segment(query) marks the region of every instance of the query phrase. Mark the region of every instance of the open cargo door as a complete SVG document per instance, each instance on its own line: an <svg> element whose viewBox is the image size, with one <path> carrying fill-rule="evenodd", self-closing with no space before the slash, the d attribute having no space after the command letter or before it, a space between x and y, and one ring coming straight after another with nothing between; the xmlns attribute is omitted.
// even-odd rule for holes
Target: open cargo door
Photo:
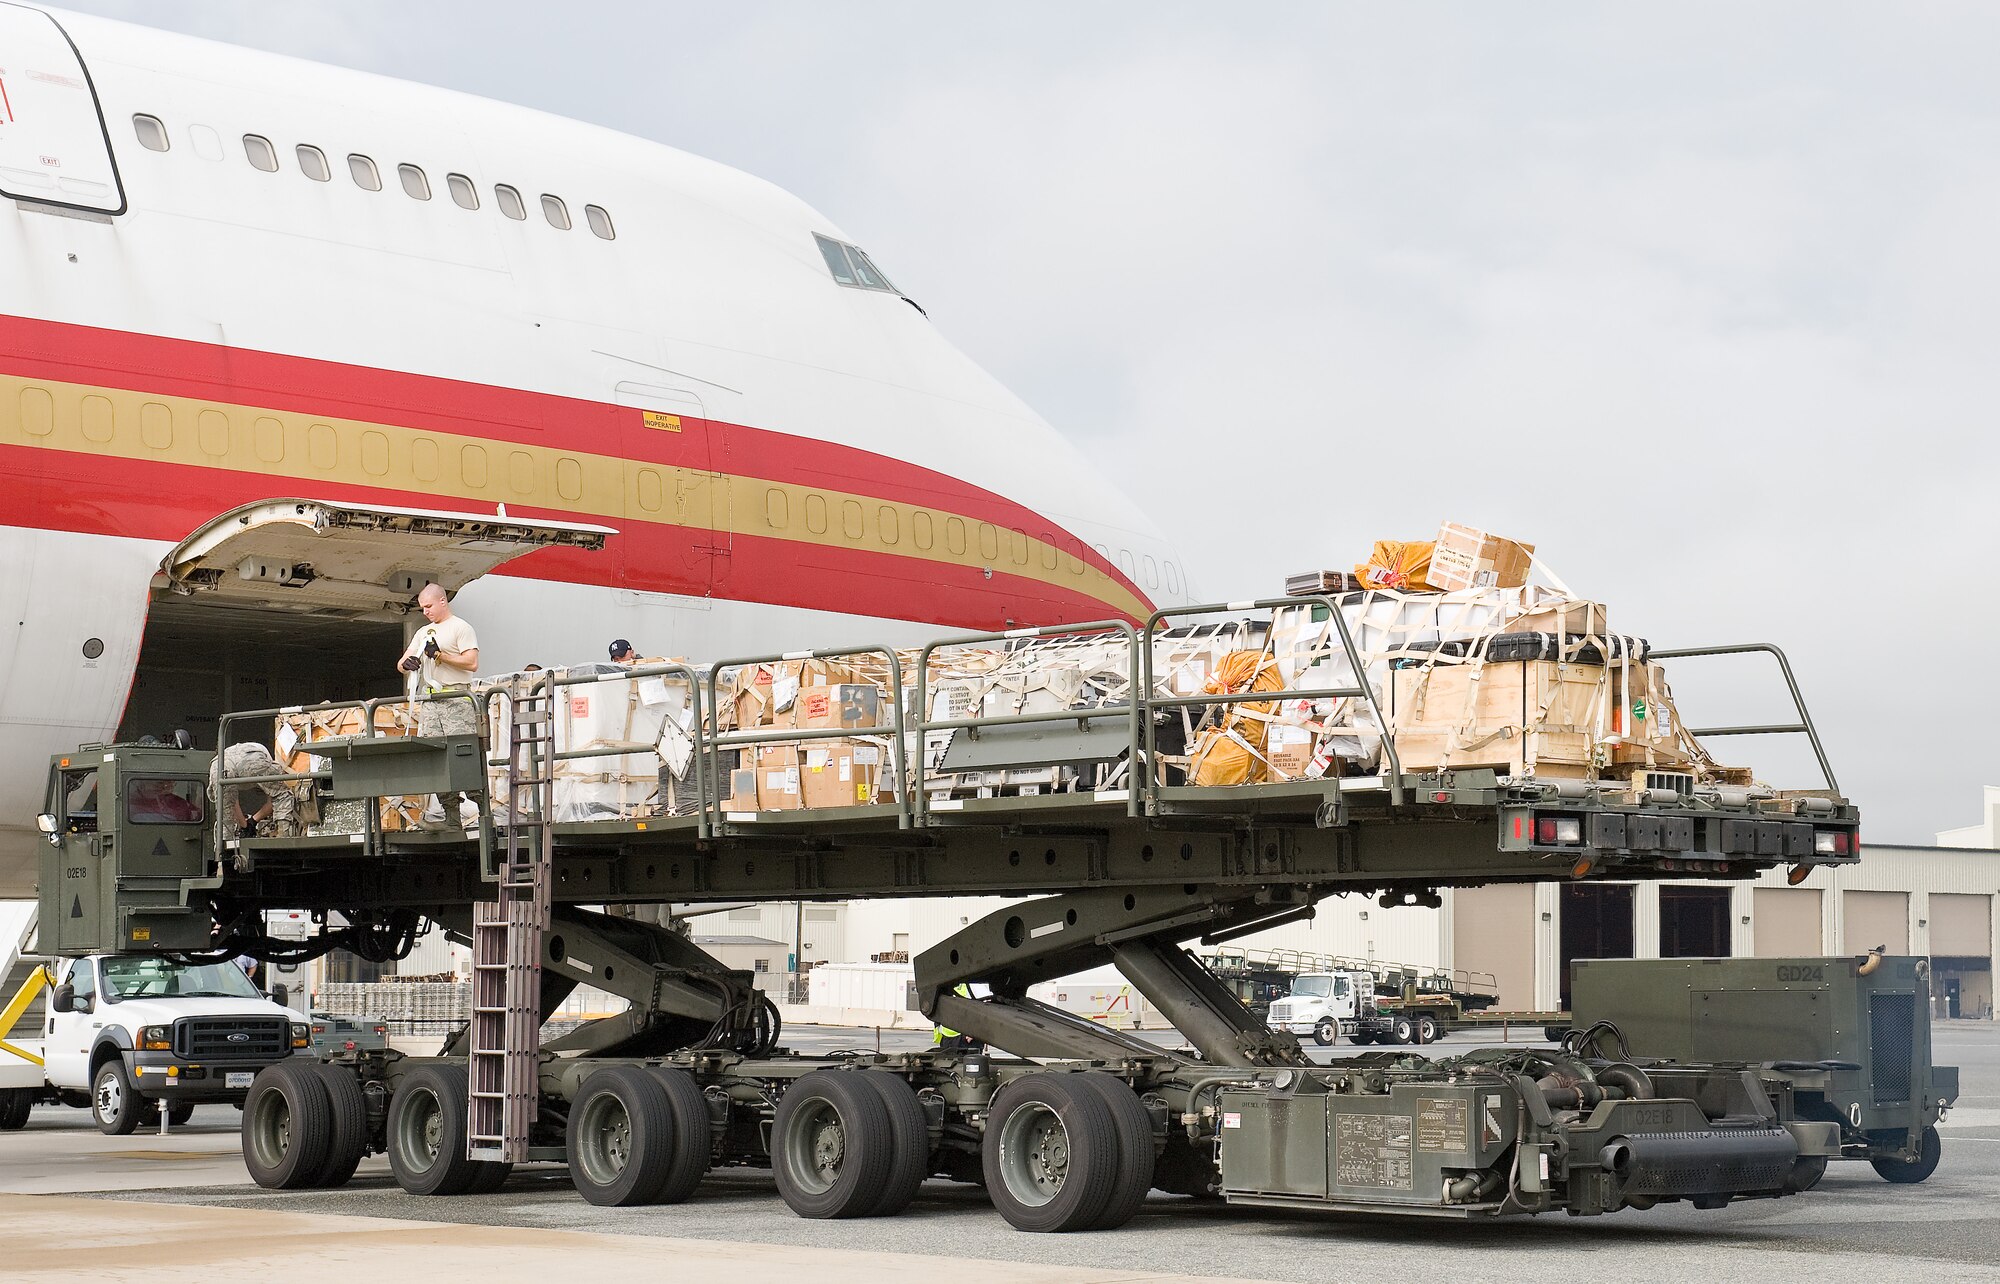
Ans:
<svg viewBox="0 0 2000 1284"><path fill-rule="evenodd" d="M604 527L480 514L392 508L301 499L270 499L235 509L210 520L169 552L154 573L139 657L117 733L121 741L188 731L198 747L213 748L221 712L395 695L403 685L393 666L411 627L422 621L413 600L425 583L435 581L454 593L493 568L542 547L600 550L613 532Z"/></svg>
<svg viewBox="0 0 2000 1284"><path fill-rule="evenodd" d="M352 621L399 621L410 615L415 594L432 580L452 592L505 562L539 548L555 546L599 550L614 530L599 526L461 513L343 504L301 499L272 499L240 507L211 520L166 554L154 587L208 605L241 607Z"/></svg>

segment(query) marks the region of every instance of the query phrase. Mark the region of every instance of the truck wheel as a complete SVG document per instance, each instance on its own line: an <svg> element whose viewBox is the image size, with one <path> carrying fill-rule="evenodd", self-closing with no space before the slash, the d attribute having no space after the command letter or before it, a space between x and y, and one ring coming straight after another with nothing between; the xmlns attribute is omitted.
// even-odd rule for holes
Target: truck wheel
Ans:
<svg viewBox="0 0 2000 1284"><path fill-rule="evenodd" d="M1368 1046L1376 1042L1375 1034L1357 1026L1350 1034L1350 1041L1357 1046Z"/></svg>
<svg viewBox="0 0 2000 1284"><path fill-rule="evenodd" d="M367 1103L355 1075L345 1068L325 1063L311 1063L305 1067L308 1072L318 1077L327 1089L331 1115L330 1143L325 1164L312 1185L319 1188L333 1188L345 1185L351 1178L366 1151L369 1138Z"/></svg>
<svg viewBox="0 0 2000 1284"><path fill-rule="evenodd" d="M1941 1141L1934 1126L1926 1126L1922 1133L1918 1157L1914 1162L1888 1157L1871 1159L1871 1164L1879 1175L1889 1182L1897 1184L1916 1184L1924 1181L1935 1172L1941 1158Z"/></svg>
<svg viewBox="0 0 2000 1284"><path fill-rule="evenodd" d="M988 1192L1001 1215L1018 1230L1059 1233L1092 1226L1111 1201L1117 1177L1118 1139L1110 1107L1092 1090L1065 1082L1072 1076L1040 1071L1015 1080L1000 1090L990 1111L982 1144L982 1161Z"/></svg>
<svg viewBox="0 0 2000 1284"><path fill-rule="evenodd" d="M91 1109L96 1125L103 1134L114 1136L129 1135L137 1128L145 1111L145 1102L139 1097L121 1058L114 1056L99 1067L92 1079Z"/></svg>
<svg viewBox="0 0 2000 1284"><path fill-rule="evenodd" d="M290 1063L280 1063L259 1071L246 1098L240 1141L245 1164L254 1182L268 1189L302 1189L314 1184L325 1167L333 1134L332 1109L326 1087L319 1078Z"/></svg>
<svg viewBox="0 0 2000 1284"><path fill-rule="evenodd" d="M866 1216L890 1216L901 1212L909 1206L930 1170L930 1146L927 1116L912 1086L899 1075L885 1071L863 1070L861 1080L876 1091L888 1113L893 1149L889 1176L876 1203Z"/></svg>
<svg viewBox="0 0 2000 1284"><path fill-rule="evenodd" d="M194 1111L194 1103L185 1101L172 1103L167 1107L167 1119L170 1127L179 1127L189 1122Z"/></svg>
<svg viewBox="0 0 2000 1284"><path fill-rule="evenodd" d="M387 1151L393 1175L403 1191L417 1196L464 1194L478 1174L478 1165L467 1156L467 1103L465 1071L462 1066L437 1062L410 1073L392 1099L387 1124Z"/></svg>
<svg viewBox="0 0 2000 1284"><path fill-rule="evenodd" d="M1802 1193L1816 1187L1823 1178L1828 1166L1828 1156L1816 1155L1796 1158L1784 1186L1785 1193Z"/></svg>
<svg viewBox="0 0 2000 1284"><path fill-rule="evenodd" d="M711 1165L712 1133L706 1098L692 1077L685 1070L661 1067L651 1071L665 1089L674 1118L674 1142L668 1175L654 1202L669 1204L683 1202L693 1194Z"/></svg>
<svg viewBox="0 0 2000 1284"><path fill-rule="evenodd" d="M1155 1173L1155 1154L1151 1117L1132 1089L1124 1082L1106 1073L1088 1072L1075 1077L1080 1084L1096 1092L1111 1110L1118 1142L1117 1174L1106 1209L1087 1229L1098 1230L1114 1229L1127 1223L1142 1206L1153 1184Z"/></svg>
<svg viewBox="0 0 2000 1284"><path fill-rule="evenodd" d="M1407 1016L1397 1016L1391 1023L1388 1035L1388 1042L1399 1045L1405 1045L1415 1042L1417 1033L1416 1024Z"/></svg>
<svg viewBox="0 0 2000 1284"><path fill-rule="evenodd" d="M1331 1046L1337 1042L1340 1033L1338 1021L1330 1017L1323 1017L1314 1025L1313 1034L1315 1042L1321 1046Z"/></svg>
<svg viewBox="0 0 2000 1284"><path fill-rule="evenodd" d="M818 1070L799 1078L781 1099L772 1127L771 1164L781 1197L801 1217L828 1219L870 1215L887 1184L895 1161L895 1137L889 1110L879 1093L854 1072Z"/></svg>
<svg viewBox="0 0 2000 1284"><path fill-rule="evenodd" d="M1418 1019L1418 1043L1427 1044L1435 1043L1439 1038L1442 1031L1439 1023L1434 1016L1424 1015Z"/></svg>
<svg viewBox="0 0 2000 1284"><path fill-rule="evenodd" d="M599 1206L628 1206L652 1203L670 1174L674 1153L675 1121L671 1105L661 1081L637 1066L613 1065L590 1073L571 1105L566 1133L568 1164L574 1187L587 1202Z"/></svg>
<svg viewBox="0 0 2000 1284"><path fill-rule="evenodd" d="M9 1090L0 1096L0 1130L18 1130L24 1128L30 1117L35 1100L35 1091L29 1087Z"/></svg>

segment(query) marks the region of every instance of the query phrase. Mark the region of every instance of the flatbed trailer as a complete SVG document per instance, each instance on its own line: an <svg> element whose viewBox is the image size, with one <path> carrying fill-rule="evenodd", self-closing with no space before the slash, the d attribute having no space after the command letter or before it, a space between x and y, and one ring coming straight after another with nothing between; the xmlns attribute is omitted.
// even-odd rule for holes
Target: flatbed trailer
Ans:
<svg viewBox="0 0 2000 1284"><path fill-rule="evenodd" d="M1367 890L1387 904L1435 904L1441 887L1558 879L1747 878L1779 864L1801 871L1853 861L1858 814L1832 787L1798 796L1501 778L1492 771L1403 772L1388 741L1379 774L1232 787L1175 785L1157 766L1156 718L1172 708L1288 698L1375 701L1367 686L1244 695L1154 696L1152 646L1171 618L1297 607L1289 598L1159 612L1138 629L1119 621L950 639L928 646L881 727L705 732L722 672L739 665L855 655L840 649L625 671L677 680L695 695L694 808L687 814L563 824L548 820L552 760L549 730L552 702L589 679L540 674L468 696L499 736L377 736L372 702L356 702L364 735L315 743L329 797L363 799L464 790L482 800L477 832L381 831L371 805L359 834L235 840L209 829L66 811L88 771L105 799L134 777L208 775L209 755L157 746L90 746L52 764L42 898L56 953L102 949L294 959L340 947L379 961L399 956L428 920L473 947L474 1020L436 1059L358 1051L261 1075L245 1110L244 1157L256 1181L281 1188L338 1184L365 1152L384 1151L406 1190L439 1194L490 1187L516 1162L564 1161L584 1198L613 1205L682 1199L712 1164L769 1165L786 1202L806 1217L898 1212L927 1175L983 1180L1001 1214L1023 1230L1103 1229L1128 1219L1151 1187L1244 1202L1474 1218L1560 1209L1584 1215L1684 1198L1704 1205L1791 1192L1796 1168L1838 1148L1832 1124L1786 1118L1729 1072L1666 1099L1610 1062L1517 1048L1438 1060L1382 1051L1322 1067L1248 1011L1186 950L1310 916L1325 895ZM915 979L925 1014L1008 1055L954 1051L806 1058L785 1053L776 1010L752 984L668 929L591 906L977 894L1023 897L916 956ZM929 656L937 647L1091 633L1125 641L1133 678L1124 703L1061 713L938 719L924 697ZM875 805L778 812L727 811L719 789L721 756L733 748L870 733L890 737L892 794ZM936 730L963 734L993 761L1124 763L1122 787L1021 797L929 800L909 760ZM1191 1041L1176 1053L1029 999L1030 985L1110 963ZM632 1009L544 1043L540 1023L574 986L586 983L629 999ZM269 909L303 909L328 926L311 942L273 941L263 927ZM227 714L221 740L287 711ZM893 685L903 687L896 651L876 646ZM220 776L215 795L262 778Z"/></svg>

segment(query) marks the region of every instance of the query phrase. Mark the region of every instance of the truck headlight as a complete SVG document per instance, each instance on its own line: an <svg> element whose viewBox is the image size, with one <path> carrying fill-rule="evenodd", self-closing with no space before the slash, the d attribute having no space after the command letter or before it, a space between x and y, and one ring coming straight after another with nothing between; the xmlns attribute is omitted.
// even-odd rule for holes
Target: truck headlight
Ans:
<svg viewBox="0 0 2000 1284"><path fill-rule="evenodd" d="M297 1049L302 1049L310 1046L311 1036L311 1030L309 1026L303 1023L292 1023L290 1027L292 1039L292 1048Z"/></svg>
<svg viewBox="0 0 2000 1284"><path fill-rule="evenodd" d="M172 1027L168 1025L150 1025L142 1028L139 1033L139 1046L142 1051L172 1051Z"/></svg>

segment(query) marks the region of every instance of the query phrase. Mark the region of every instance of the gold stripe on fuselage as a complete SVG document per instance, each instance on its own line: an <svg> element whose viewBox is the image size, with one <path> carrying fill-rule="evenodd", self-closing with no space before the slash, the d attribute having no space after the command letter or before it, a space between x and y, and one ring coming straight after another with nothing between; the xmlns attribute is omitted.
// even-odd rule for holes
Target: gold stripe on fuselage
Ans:
<svg viewBox="0 0 2000 1284"><path fill-rule="evenodd" d="M592 518L647 522L912 558L945 565L993 569L1099 600L1114 612L1144 618L1147 604L1100 569L1045 541L959 514L842 491L601 454L438 431L67 383L0 375L0 444L382 489L483 505L516 504Z"/></svg>

